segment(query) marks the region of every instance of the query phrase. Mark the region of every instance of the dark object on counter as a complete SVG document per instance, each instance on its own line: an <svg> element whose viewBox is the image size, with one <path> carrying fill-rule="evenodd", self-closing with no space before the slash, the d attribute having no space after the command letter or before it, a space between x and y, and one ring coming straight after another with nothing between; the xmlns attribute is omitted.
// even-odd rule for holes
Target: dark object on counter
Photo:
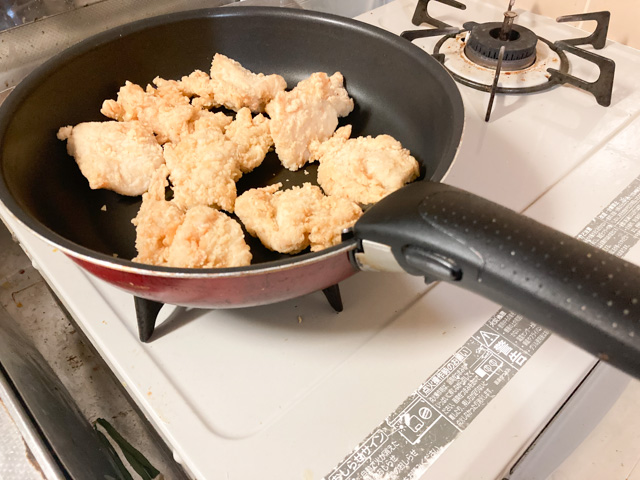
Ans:
<svg viewBox="0 0 640 480"><path fill-rule="evenodd" d="M11 390L25 416L23 422L30 427L33 438L39 440L39 447L44 453L36 455L38 461L43 457L49 465L42 465L46 470L56 472L61 477L74 479L89 478L104 478L123 479L115 463L104 447L66 389L41 355L18 328L14 319L0 305L0 378Z"/></svg>
<svg viewBox="0 0 640 480"><path fill-rule="evenodd" d="M437 61L409 42L375 27L334 16L296 10L245 7L208 10L154 18L109 31L78 44L45 64L19 85L0 110L1 165L0 198L27 227L60 248L85 269L136 296L156 302L199 307L228 308L272 303L330 287L358 271L353 265L402 265L409 273L458 284L500 302L640 378L640 330L636 331L640 312L636 294L640 289L640 269L471 194L438 183L449 169L460 142L464 118L462 100L456 84ZM103 99L112 98L125 80L146 84L157 75L175 79L198 68L206 71L214 52L222 52L255 72L283 74L290 87L314 71L342 72L357 109L342 122L354 125L354 135L391 134L412 152L421 165L421 181L405 187L370 209L355 226L355 235L325 251L294 256L279 255L252 244L255 264L242 268L192 270L141 265L124 259L134 257L134 230L130 222L139 207L139 199L124 198L110 191L92 191L55 135L60 126L101 119L99 109ZM312 177L274 166L273 157L245 178L269 179L268 184L290 179L290 185L301 184ZM239 186L239 190L257 186L249 181ZM101 206L106 205L108 214L101 214Z"/></svg>

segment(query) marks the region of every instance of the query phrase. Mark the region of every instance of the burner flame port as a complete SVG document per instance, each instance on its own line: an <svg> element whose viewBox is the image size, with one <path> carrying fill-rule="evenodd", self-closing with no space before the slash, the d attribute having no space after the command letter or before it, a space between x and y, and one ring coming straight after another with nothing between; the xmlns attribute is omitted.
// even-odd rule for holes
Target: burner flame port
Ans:
<svg viewBox="0 0 640 480"><path fill-rule="evenodd" d="M504 45L506 47L502 65L502 71L515 71L524 69L532 65L536 59L536 47L538 38L534 32L519 25L510 25L510 30L505 31L503 23L495 22L474 25L470 30L464 51L465 54L470 61L487 68L496 68L500 47Z"/></svg>
<svg viewBox="0 0 640 480"><path fill-rule="evenodd" d="M515 30L512 30L506 34L506 38L501 38L502 30L501 28L494 28L496 29L492 29L489 33L492 37L501 41L514 41L520 38L520 34Z"/></svg>

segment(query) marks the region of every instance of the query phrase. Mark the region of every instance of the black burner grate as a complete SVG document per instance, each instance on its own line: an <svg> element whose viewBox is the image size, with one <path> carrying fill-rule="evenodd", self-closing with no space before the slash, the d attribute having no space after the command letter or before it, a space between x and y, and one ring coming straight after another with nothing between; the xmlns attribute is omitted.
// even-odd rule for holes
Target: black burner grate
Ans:
<svg viewBox="0 0 640 480"><path fill-rule="evenodd" d="M463 10L467 9L465 5L455 0L418 0L412 21L416 26L425 24L435 27L431 29L412 30L404 32L400 36L411 41L420 38L438 36L444 36L435 46L433 55L449 72L458 82L479 90L490 92L493 97L496 93L521 94L543 91L562 84L570 84L592 94L601 106L610 106L615 68L615 63L610 59L577 47L583 45L591 45L596 49L604 49L610 17L610 13L606 11L563 16L556 19L557 22L567 22L596 21L596 26L592 34L585 37L566 39L552 42L540 37L536 39L545 43L560 57L560 69L548 69L549 77L548 81L539 85L521 88L499 87L496 81L491 85L479 83L461 76L447 68L444 55L440 52L440 48L445 41L463 32L473 30L486 25L490 33L498 24L479 24L475 22L465 22L462 28L456 28L429 15L428 8L431 1ZM477 64L490 68L497 68L500 42L506 47L511 40L518 40L521 36L520 32L523 28L512 24L516 15L511 10L515 0L510 0L503 25L508 27L500 37L492 50L485 57L492 59L488 63L483 60L483 54L477 55ZM598 79L593 82L588 82L569 74L569 62L565 52L578 56L596 65L599 70ZM509 68L510 55L506 50L503 59L505 67ZM472 61L476 51L465 49ZM511 28L514 28L518 35L512 35ZM484 51L483 47L476 45L478 51ZM490 108L487 113L487 121L490 114Z"/></svg>

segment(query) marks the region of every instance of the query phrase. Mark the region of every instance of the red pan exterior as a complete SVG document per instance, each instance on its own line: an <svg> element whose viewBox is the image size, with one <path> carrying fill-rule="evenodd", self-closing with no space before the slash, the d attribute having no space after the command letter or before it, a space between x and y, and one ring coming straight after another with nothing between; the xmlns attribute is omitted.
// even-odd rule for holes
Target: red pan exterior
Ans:
<svg viewBox="0 0 640 480"><path fill-rule="evenodd" d="M73 260L84 269L101 279L134 295L143 298L169 304L201 308L231 308L263 305L282 301L302 296L335 285L356 273L347 253L341 250L327 256L319 257L316 261L290 264L275 269L217 275L193 275L169 274L163 275L147 274L140 270L130 271L100 264L68 255Z"/></svg>

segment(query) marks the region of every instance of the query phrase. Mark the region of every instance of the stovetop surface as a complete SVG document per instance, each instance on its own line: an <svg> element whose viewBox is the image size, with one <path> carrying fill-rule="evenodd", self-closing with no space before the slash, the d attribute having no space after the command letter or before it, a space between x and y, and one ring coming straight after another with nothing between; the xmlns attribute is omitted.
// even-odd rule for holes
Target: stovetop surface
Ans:
<svg viewBox="0 0 640 480"><path fill-rule="evenodd" d="M70 260L23 229L3 208L3 216L37 265L92 342L185 466L199 478L322 478L498 310L499 305L445 284L426 286L421 278L392 274L361 273L341 284L345 310L339 315L331 310L320 292L299 299L264 307L219 311L208 311L165 306L151 344L138 342L132 298L78 269ZM640 55L633 49L610 42L601 53L617 61L612 107L600 107L589 94L567 86L527 96L497 96L491 122L483 122L488 95L460 85L466 111L465 128L459 154L445 181L522 212L574 236L640 173L640 87ZM524 449L594 364L594 358L553 335L428 471L422 478L496 478ZM411 23L415 0L397 0L358 18L396 33L415 28ZM501 9L469 0L463 13L435 4L433 14L457 26L466 20L491 21L501 18ZM575 28L520 10L519 23L552 40L582 35ZM577 61L573 72L594 76L593 70ZM430 52L435 39L415 42ZM640 252L636 247L627 258L640 264Z"/></svg>

